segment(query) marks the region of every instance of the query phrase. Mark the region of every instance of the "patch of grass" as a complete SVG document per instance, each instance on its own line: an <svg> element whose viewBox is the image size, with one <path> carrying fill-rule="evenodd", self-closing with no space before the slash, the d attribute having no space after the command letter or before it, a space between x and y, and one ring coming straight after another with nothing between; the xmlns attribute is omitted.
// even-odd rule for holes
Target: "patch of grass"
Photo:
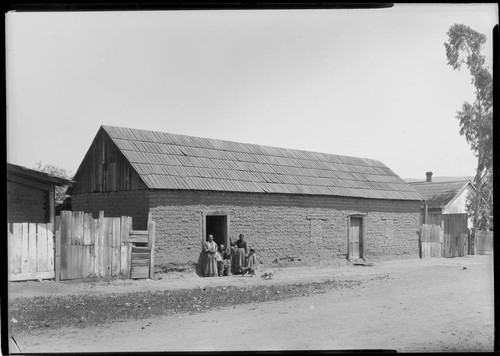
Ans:
<svg viewBox="0 0 500 356"><path fill-rule="evenodd" d="M255 286L247 287L223 286L174 290L125 293L94 296L90 295L55 297L20 298L10 302L9 307L9 323L13 332L28 331L49 328L55 329L65 327L88 327L116 321L135 320L182 313L196 314L218 308L241 304L280 300L326 292L333 289L350 288L359 285L361 281L327 281L284 285Z"/></svg>

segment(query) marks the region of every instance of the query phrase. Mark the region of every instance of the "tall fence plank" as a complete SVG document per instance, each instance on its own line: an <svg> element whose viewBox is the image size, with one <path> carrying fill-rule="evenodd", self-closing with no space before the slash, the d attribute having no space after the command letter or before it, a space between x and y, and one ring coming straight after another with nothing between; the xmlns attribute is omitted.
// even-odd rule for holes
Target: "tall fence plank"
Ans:
<svg viewBox="0 0 500 356"><path fill-rule="evenodd" d="M22 273L22 241L21 239L23 228L22 224L13 224L13 236L14 234L12 250L13 268L13 273L16 274Z"/></svg>
<svg viewBox="0 0 500 356"><path fill-rule="evenodd" d="M47 259L47 271L54 271L54 265L55 267L54 261L55 257L54 244L54 235L53 231L55 231L52 224L48 222L47 227L47 245L46 249Z"/></svg>
<svg viewBox="0 0 500 356"><path fill-rule="evenodd" d="M29 231L28 236L29 241L28 242L28 271L26 272L33 273L37 272L37 235L36 237L37 228L36 224L35 224L29 223L31 224L28 224Z"/></svg>
<svg viewBox="0 0 500 356"><path fill-rule="evenodd" d="M55 267L54 265L55 273L55 280L56 282L60 281L61 275L61 265L60 261L61 251L61 216L56 216L55 221L56 226L55 227Z"/></svg>
<svg viewBox="0 0 500 356"><path fill-rule="evenodd" d="M21 272L23 273L27 273L28 271L29 251L28 252L29 236L29 224L25 223L22 224L21 246Z"/></svg>
<svg viewBox="0 0 500 356"><path fill-rule="evenodd" d="M47 250L46 248L48 239L46 225L40 223L37 227L37 271L42 271L46 270L48 266L47 259Z"/></svg>

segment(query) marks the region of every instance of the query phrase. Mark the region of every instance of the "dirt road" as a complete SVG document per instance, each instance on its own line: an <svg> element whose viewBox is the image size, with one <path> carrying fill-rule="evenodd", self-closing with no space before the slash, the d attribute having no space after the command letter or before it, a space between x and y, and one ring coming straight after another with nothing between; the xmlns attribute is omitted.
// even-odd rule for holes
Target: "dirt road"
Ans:
<svg viewBox="0 0 500 356"><path fill-rule="evenodd" d="M400 351L493 351L493 339L494 329L492 256L476 256L450 259L406 260L380 263L372 267L314 268L292 268L276 271L274 280L266 281L259 278L232 277L207 279L188 275L183 277L172 275L160 281L114 281L106 288L97 282L93 288L83 287L81 283L71 283L52 289L55 294L78 293L82 290L93 289L89 293L108 293L112 290L143 288L147 284L151 289L182 288L187 284L196 287L211 284L245 285L269 283L290 283L300 281L343 279L363 281L353 288L330 291L326 293L277 301L245 304L221 308L198 314L187 314L111 323L89 328L68 328L44 331L24 332L14 335L23 352L193 351L224 350L328 350L351 349L392 349ZM30 295L30 284L12 286L11 298Z"/></svg>

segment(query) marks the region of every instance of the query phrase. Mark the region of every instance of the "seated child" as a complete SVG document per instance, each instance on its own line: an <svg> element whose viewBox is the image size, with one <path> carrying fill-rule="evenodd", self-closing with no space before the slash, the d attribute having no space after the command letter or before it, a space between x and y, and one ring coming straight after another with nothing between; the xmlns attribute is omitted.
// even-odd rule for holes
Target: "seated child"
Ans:
<svg viewBox="0 0 500 356"><path fill-rule="evenodd" d="M225 246L221 244L219 247L218 254L219 255L217 259L218 269L218 275L221 276L227 276L229 273L229 269L231 262L231 256L229 250L224 247Z"/></svg>

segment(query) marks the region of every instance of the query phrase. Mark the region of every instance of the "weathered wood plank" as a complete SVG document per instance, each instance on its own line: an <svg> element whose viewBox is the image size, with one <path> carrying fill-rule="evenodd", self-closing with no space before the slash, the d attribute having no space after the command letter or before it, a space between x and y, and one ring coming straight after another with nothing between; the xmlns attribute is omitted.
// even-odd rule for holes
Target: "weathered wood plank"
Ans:
<svg viewBox="0 0 500 356"><path fill-rule="evenodd" d="M102 218L101 220L100 218L96 220L95 225L94 237L95 239L94 244L95 248L94 250L95 258L94 269L94 273L96 277L102 277L102 270L101 266L102 266L101 256L102 242L101 238L102 234Z"/></svg>
<svg viewBox="0 0 500 356"><path fill-rule="evenodd" d="M21 273L26 273L28 272L29 264L28 265L29 257L29 252L28 248L29 240L29 225L31 224L25 223L22 224L21 246ZM32 224L35 225L35 230L36 228L36 224Z"/></svg>
<svg viewBox="0 0 500 356"><path fill-rule="evenodd" d="M150 252L140 252L142 253L137 252L133 252L132 255L132 261L136 260L137 259L150 259Z"/></svg>
<svg viewBox="0 0 500 356"><path fill-rule="evenodd" d="M131 230L129 231L130 235L136 235L143 236L141 235L147 236L149 235L148 230Z"/></svg>
<svg viewBox="0 0 500 356"><path fill-rule="evenodd" d="M130 234L129 241L133 243L149 243L149 236L147 235L142 235Z"/></svg>
<svg viewBox="0 0 500 356"><path fill-rule="evenodd" d="M149 237L148 246L151 250L150 257L150 263L149 278L153 279L154 277L154 261L155 239L155 235L156 225L155 221L151 220L151 213L149 213L148 218L150 221L148 225L148 235Z"/></svg>
<svg viewBox="0 0 500 356"><path fill-rule="evenodd" d="M103 277L111 277L112 250L111 246L112 234L112 230L113 226L110 218L105 218L103 221L104 225L103 242Z"/></svg>
<svg viewBox="0 0 500 356"><path fill-rule="evenodd" d="M62 211L61 214L61 244L67 246L72 244L72 215L70 211Z"/></svg>
<svg viewBox="0 0 500 356"><path fill-rule="evenodd" d="M131 270L131 278L133 279L148 278L149 276L149 266L140 266L136 267L132 267Z"/></svg>
<svg viewBox="0 0 500 356"><path fill-rule="evenodd" d="M7 223L8 247L8 273L14 273L14 257L13 259L14 253L14 244L15 244L14 240L14 236L12 232L11 233L12 224Z"/></svg>
<svg viewBox="0 0 500 356"><path fill-rule="evenodd" d="M112 266L111 275L114 277L119 275L120 271L121 248L121 247L122 246L111 247L112 253Z"/></svg>
<svg viewBox="0 0 500 356"><path fill-rule="evenodd" d="M91 243L92 238L91 231L92 219L93 221L91 214L87 213L86 212L83 216L83 244L86 245L90 245Z"/></svg>
<svg viewBox="0 0 500 356"><path fill-rule="evenodd" d="M37 272L47 272L47 235L46 226L43 224L39 224L36 226L37 244Z"/></svg>
<svg viewBox="0 0 500 356"><path fill-rule="evenodd" d="M119 218L113 218L113 231L112 246L115 247L119 247L121 244L120 235L121 237L121 233L120 226L121 228L120 222L121 224L121 219Z"/></svg>
<svg viewBox="0 0 500 356"><path fill-rule="evenodd" d="M47 226L47 271L51 271L55 270L55 266L54 261L55 261L54 240L54 229L52 225L53 224L48 223Z"/></svg>
<svg viewBox="0 0 500 356"><path fill-rule="evenodd" d="M127 218L126 216L122 216L120 219L120 245L123 245L127 240L128 242L128 233L126 225Z"/></svg>
<svg viewBox="0 0 500 356"><path fill-rule="evenodd" d="M60 249L60 278L61 280L65 280L69 279L70 276L69 271L70 267L70 263L69 261L71 257L70 254L71 245L63 244L61 244Z"/></svg>
<svg viewBox="0 0 500 356"><path fill-rule="evenodd" d="M74 223L74 233L75 231L74 240L74 244L77 245L82 245L83 243L83 217L84 213L81 211L75 211L74 213L73 211Z"/></svg>
<svg viewBox="0 0 500 356"><path fill-rule="evenodd" d="M37 229L36 224L29 223L28 227L29 231L28 232L28 269L24 272L31 273L37 272L37 240L36 233Z"/></svg>
<svg viewBox="0 0 500 356"><path fill-rule="evenodd" d="M121 253L120 260L120 272L119 270L120 275L126 276L128 271L128 262L129 264L128 257L128 245L124 245L120 246L120 255Z"/></svg>
<svg viewBox="0 0 500 356"><path fill-rule="evenodd" d="M95 265L96 261L95 254L95 245L89 245L90 252L89 273L89 277L93 277L92 278L96 277L95 270Z"/></svg>
<svg viewBox="0 0 500 356"><path fill-rule="evenodd" d="M132 266L141 266L139 265L145 266L149 266L150 260L151 259L132 259Z"/></svg>
<svg viewBox="0 0 500 356"><path fill-rule="evenodd" d="M91 252L92 246L90 245L83 245L83 266L82 277L84 278L88 278L92 276L93 275L92 254L92 250Z"/></svg>
<svg viewBox="0 0 500 356"><path fill-rule="evenodd" d="M128 259L127 257L128 263L127 267L128 271L128 275L129 279L131 275L131 258L133 246L132 243L129 243L128 248Z"/></svg>

